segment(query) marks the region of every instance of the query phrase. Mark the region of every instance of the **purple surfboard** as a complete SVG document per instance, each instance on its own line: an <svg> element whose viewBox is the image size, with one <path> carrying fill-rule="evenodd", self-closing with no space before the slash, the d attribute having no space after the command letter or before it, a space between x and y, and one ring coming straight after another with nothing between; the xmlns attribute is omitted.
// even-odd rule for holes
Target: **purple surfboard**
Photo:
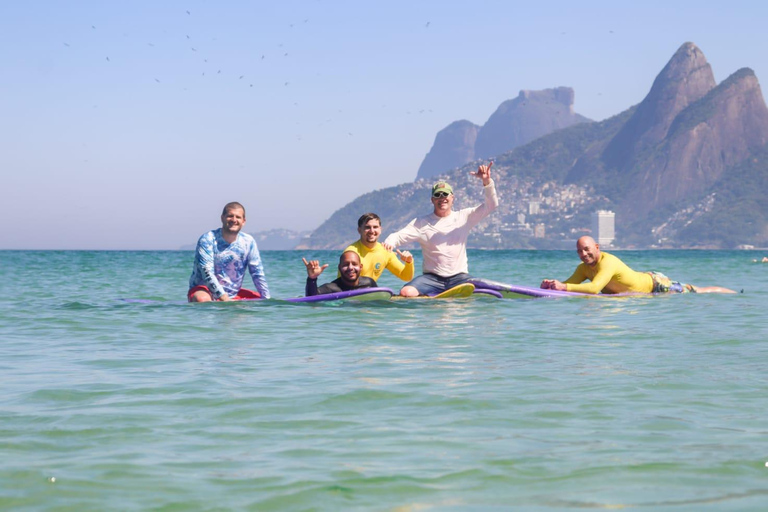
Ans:
<svg viewBox="0 0 768 512"><path fill-rule="evenodd" d="M387 300L391 298L394 293L391 289L383 287L377 287L373 288L366 288L305 297L298 297L276 300L295 303L308 303L334 301L350 299L359 300ZM174 305L191 304L186 301L161 301L146 299L127 299L120 299L122 302L136 304L163 304ZM255 302L265 300L263 299L243 299L235 301L227 302L233 304L244 302Z"/></svg>
<svg viewBox="0 0 768 512"><path fill-rule="evenodd" d="M296 303L306 303L332 301L351 299L358 300L389 300L394 293L391 289L383 287L377 287L373 288L365 288L359 289L305 297L299 297L284 299L284 301Z"/></svg>
<svg viewBox="0 0 768 512"><path fill-rule="evenodd" d="M476 290L492 290L498 292L505 298L540 298L573 297L607 298L637 296L649 296L653 294L632 293L612 294L592 294L544 289L535 287L517 286L479 278L474 278L469 281L476 286Z"/></svg>

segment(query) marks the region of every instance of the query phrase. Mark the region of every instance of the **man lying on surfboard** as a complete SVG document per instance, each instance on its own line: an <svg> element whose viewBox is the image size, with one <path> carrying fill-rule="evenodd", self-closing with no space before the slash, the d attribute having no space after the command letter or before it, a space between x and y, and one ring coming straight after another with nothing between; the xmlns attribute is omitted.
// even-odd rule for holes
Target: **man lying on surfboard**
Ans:
<svg viewBox="0 0 768 512"><path fill-rule="evenodd" d="M317 283L318 276L329 266L328 264L320 265L318 260L314 260L308 261L304 258L302 258L307 270L307 279L305 289L305 294L307 297L321 294L326 294L363 288L372 288L377 287L376 281L369 277L361 277L360 273L363 268L360 257L355 251L347 250L340 256L338 268L340 277L329 283L324 284L318 288Z"/></svg>
<svg viewBox="0 0 768 512"><path fill-rule="evenodd" d="M431 199L434 208L431 214L414 219L405 227L387 237L383 245L388 250L392 250L398 246L417 241L421 246L423 258L423 274L408 282L400 291L400 296L411 297L422 295L435 295L468 281L471 277L468 273L468 262L466 250L468 236L471 229L496 209L498 201L494 182L491 178L491 164L481 165L473 175L483 180L484 204L456 211L452 210L454 196L452 187L444 181L437 182L432 188Z"/></svg>
<svg viewBox="0 0 768 512"><path fill-rule="evenodd" d="M586 235L577 240L577 252L582 262L564 283L554 279L544 279L539 287L543 289L596 294L601 293L613 294L622 293L665 293L669 292L686 293L736 293L735 291L720 287L699 287L674 281L663 274L658 272L637 272L631 269L614 255L601 251L594 239ZM590 279L589 283L583 282Z"/></svg>

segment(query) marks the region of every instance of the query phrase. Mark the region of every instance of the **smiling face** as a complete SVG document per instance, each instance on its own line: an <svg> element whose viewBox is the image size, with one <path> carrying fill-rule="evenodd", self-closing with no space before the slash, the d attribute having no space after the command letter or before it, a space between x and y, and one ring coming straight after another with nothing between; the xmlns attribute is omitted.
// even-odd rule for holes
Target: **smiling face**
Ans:
<svg viewBox="0 0 768 512"><path fill-rule="evenodd" d="M577 252L582 262L589 266L593 266L596 265L600 258L600 254L599 245L590 237L586 236L580 238L577 242Z"/></svg>
<svg viewBox="0 0 768 512"><path fill-rule="evenodd" d="M434 214L439 217L446 217L451 213L454 200L454 196L452 193L448 194L444 192L439 192L431 197L431 200L434 207Z"/></svg>
<svg viewBox="0 0 768 512"><path fill-rule="evenodd" d="M351 285L357 285L362 267L359 255L353 251L346 251L341 255L338 267L342 280Z"/></svg>
<svg viewBox="0 0 768 512"><path fill-rule="evenodd" d="M222 234L225 236L236 236L240 231L246 222L244 209L240 208L234 207L232 208L227 208L221 217L222 225Z"/></svg>
<svg viewBox="0 0 768 512"><path fill-rule="evenodd" d="M371 218L363 225L358 228L361 242L367 247L372 248L376 243L381 234L381 225L379 220Z"/></svg>

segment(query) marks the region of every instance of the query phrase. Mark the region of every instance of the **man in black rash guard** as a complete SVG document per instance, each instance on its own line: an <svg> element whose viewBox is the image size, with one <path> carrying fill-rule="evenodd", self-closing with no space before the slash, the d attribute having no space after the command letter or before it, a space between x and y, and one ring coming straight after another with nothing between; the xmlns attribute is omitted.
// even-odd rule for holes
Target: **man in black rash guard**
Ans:
<svg viewBox="0 0 768 512"><path fill-rule="evenodd" d="M366 288L377 287L376 281L368 277L361 277L362 264L359 255L353 250L343 252L340 258L338 268L340 277L329 283L324 284L318 288L317 283L318 276L329 266L328 264L320 265L318 260L314 260L308 261L304 258L302 258L307 270L307 278L305 290L306 297L322 294L326 294L357 289Z"/></svg>

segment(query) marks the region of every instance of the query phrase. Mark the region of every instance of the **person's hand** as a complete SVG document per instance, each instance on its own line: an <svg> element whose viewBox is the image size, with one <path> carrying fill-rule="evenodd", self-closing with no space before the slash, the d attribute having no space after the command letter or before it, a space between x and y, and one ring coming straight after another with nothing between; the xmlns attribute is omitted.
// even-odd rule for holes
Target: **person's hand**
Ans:
<svg viewBox="0 0 768 512"><path fill-rule="evenodd" d="M483 165L479 166L476 172L471 174L478 177L482 179L484 187L490 183L491 177L490 170L493 164L492 159L488 165Z"/></svg>
<svg viewBox="0 0 768 512"><path fill-rule="evenodd" d="M541 282L540 288L545 289L549 289L561 291L566 291L566 285L558 280L552 279L546 279Z"/></svg>
<svg viewBox="0 0 768 512"><path fill-rule="evenodd" d="M395 247L391 245L386 243L382 243L382 245L387 251L392 252L395 248Z"/></svg>
<svg viewBox="0 0 768 512"><path fill-rule="evenodd" d="M403 263L409 264L409 263L413 262L413 257L409 251L403 251L397 250L397 254Z"/></svg>
<svg viewBox="0 0 768 512"><path fill-rule="evenodd" d="M328 264L320 265L318 260L312 260L308 262L305 258L301 258L306 267L308 277L312 279L316 279L329 265Z"/></svg>
<svg viewBox="0 0 768 512"><path fill-rule="evenodd" d="M219 297L218 301L231 301L233 300L228 294L224 293Z"/></svg>

